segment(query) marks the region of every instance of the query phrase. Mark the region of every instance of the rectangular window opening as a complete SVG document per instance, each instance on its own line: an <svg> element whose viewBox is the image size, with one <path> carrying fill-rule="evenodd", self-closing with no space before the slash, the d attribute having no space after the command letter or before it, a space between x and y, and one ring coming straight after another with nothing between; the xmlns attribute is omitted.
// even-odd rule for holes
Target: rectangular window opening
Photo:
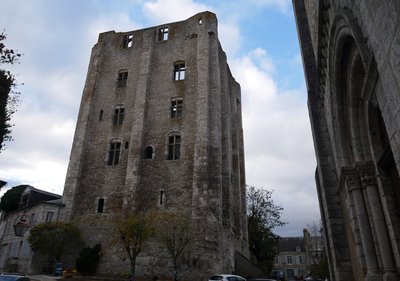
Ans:
<svg viewBox="0 0 400 281"><path fill-rule="evenodd" d="M115 108L114 111L113 125L122 125L124 116L124 108L122 107L117 107L119 108Z"/></svg>
<svg viewBox="0 0 400 281"><path fill-rule="evenodd" d="M162 27L158 29L157 37L157 41L164 41L168 40L169 28L167 27Z"/></svg>
<svg viewBox="0 0 400 281"><path fill-rule="evenodd" d="M168 147L168 155L167 159L170 160L175 160L180 159L180 155L181 137L178 135L172 135L174 136L169 136Z"/></svg>
<svg viewBox="0 0 400 281"><path fill-rule="evenodd" d="M132 47L133 43L133 35L131 34L127 35L126 34L123 38L123 48L128 48Z"/></svg>
<svg viewBox="0 0 400 281"><path fill-rule="evenodd" d="M185 78L185 72L186 68L185 67L185 63L178 63L174 65L174 80L177 81L184 80Z"/></svg>
<svg viewBox="0 0 400 281"><path fill-rule="evenodd" d="M102 198L101 197L98 201L97 213L103 213L104 209L104 201L106 201Z"/></svg>
<svg viewBox="0 0 400 281"><path fill-rule="evenodd" d="M120 142L114 142L110 143L108 162L108 165L118 165L119 163L119 158L120 154L121 144Z"/></svg>
<svg viewBox="0 0 400 281"><path fill-rule="evenodd" d="M118 73L117 86L119 88L126 87L127 83L128 76L128 72L126 71L122 71L124 72L120 72Z"/></svg>
<svg viewBox="0 0 400 281"><path fill-rule="evenodd" d="M46 222L52 222L53 220L54 212L47 212L46 217Z"/></svg>
<svg viewBox="0 0 400 281"><path fill-rule="evenodd" d="M183 102L183 100L181 99L175 99L171 101L171 118L178 118L182 116Z"/></svg>

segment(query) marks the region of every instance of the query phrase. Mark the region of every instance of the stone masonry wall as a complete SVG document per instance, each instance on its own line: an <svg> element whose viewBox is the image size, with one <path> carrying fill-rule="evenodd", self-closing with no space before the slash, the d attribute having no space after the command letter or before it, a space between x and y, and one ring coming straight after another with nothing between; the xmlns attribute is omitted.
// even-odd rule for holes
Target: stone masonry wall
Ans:
<svg viewBox="0 0 400 281"><path fill-rule="evenodd" d="M88 244L101 243L104 248L99 273L120 274L128 271L128 262L123 260L123 253L113 243L112 213L120 208L155 209L181 211L191 214L193 224L199 229L193 239L191 277L205 278L217 272L232 272L234 268L234 251L248 255L243 144L240 103L240 87L233 79L218 40L217 21L215 15L209 12L203 12L183 21L125 33L108 32L100 34L98 42L93 49L79 115L63 197L66 205L63 217L77 222L83 230ZM166 255L161 253L156 242L151 240L150 246L138 257L138 275L149 276L170 274L172 269ZM181 137L180 160L166 160L168 153L168 135L178 131ZM117 138L121 143L119 165L107 165L109 141ZM183 98L183 111L181 118L171 118L171 98ZM173 81L174 62L185 61L185 80ZM125 111L122 125L112 125L115 106L124 106ZM126 87L117 88L118 73L121 69L129 71ZM168 27L168 41L157 41L157 30L161 27ZM125 35L132 35L132 47L121 48ZM153 147L153 159L144 159L145 147ZM104 213L97 213L99 198L105 199ZM162 205L160 199L162 193Z"/></svg>

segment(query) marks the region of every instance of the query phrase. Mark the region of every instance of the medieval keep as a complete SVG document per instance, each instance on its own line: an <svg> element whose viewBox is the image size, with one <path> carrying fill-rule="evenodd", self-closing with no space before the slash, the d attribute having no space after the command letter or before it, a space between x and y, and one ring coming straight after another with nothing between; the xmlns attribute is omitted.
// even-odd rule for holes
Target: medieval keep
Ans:
<svg viewBox="0 0 400 281"><path fill-rule="evenodd" d="M400 2L396 0L364 1L332 0L293 0L307 84L309 111L317 160L316 181L327 246L332 281L368 280L400 280L400 182L399 178L400 160Z"/></svg>
<svg viewBox="0 0 400 281"><path fill-rule="evenodd" d="M190 215L193 224L197 227L191 247L191 277L204 278L219 272L231 272L235 270L235 256L239 253L248 257L248 249L245 192L245 177L240 86L231 75L226 56L218 40L217 19L213 13L202 12L184 21L128 32L106 32L100 34L97 44L93 47L79 113L63 196L64 205L63 218L80 224L88 245L101 243L103 251L98 273L111 274L129 272L129 261L122 261L123 250L110 243L114 230L109 222L115 212L127 204L133 209L147 210L156 209L184 212ZM171 272L171 268L158 257L160 251L151 247L138 256L137 273L142 276L151 276Z"/></svg>

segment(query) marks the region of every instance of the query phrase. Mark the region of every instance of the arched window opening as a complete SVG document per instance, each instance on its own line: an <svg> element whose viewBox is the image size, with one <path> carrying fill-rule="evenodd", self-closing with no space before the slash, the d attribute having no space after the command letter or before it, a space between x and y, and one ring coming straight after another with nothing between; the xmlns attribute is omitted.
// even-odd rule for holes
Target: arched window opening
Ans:
<svg viewBox="0 0 400 281"><path fill-rule="evenodd" d="M147 159L152 159L153 157L153 147L151 146L147 146L145 149L144 158Z"/></svg>
<svg viewBox="0 0 400 281"><path fill-rule="evenodd" d="M168 136L168 151L167 160L175 160L180 159L181 138L180 134L176 133L173 133Z"/></svg>

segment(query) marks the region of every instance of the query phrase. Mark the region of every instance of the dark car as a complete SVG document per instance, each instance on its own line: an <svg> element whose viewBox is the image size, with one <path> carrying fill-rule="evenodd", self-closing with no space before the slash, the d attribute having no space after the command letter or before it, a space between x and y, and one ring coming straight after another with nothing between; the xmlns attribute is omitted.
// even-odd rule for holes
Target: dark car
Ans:
<svg viewBox="0 0 400 281"><path fill-rule="evenodd" d="M22 275L6 274L1 274L0 277L0 281L30 281L30 278L26 276Z"/></svg>
<svg viewBox="0 0 400 281"><path fill-rule="evenodd" d="M235 275L225 274L220 274L218 275L214 275L210 277L209 281L242 281L247 281L243 277Z"/></svg>

